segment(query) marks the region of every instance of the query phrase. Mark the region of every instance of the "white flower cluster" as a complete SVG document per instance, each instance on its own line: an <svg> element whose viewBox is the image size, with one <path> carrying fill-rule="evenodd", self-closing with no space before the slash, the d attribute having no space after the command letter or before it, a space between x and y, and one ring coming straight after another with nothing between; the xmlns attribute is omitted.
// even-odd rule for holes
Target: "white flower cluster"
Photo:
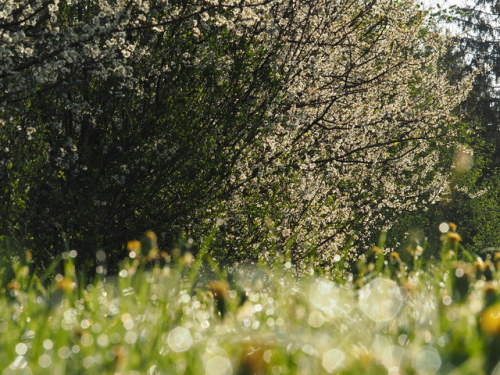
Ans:
<svg viewBox="0 0 500 375"><path fill-rule="evenodd" d="M272 236L278 238L278 243L292 243L295 260L299 261L311 246L320 246L320 252L327 262L331 262L338 249L361 234L367 237L389 226L396 215L406 210L416 210L439 199L447 185L448 171L439 170L437 144L446 142L446 133L455 120L450 113L464 98L470 87L470 79L452 87L439 69L438 61L448 42L443 36L431 33L424 14L413 1L380 1L368 4L362 1L295 1L292 8L283 7L275 13L275 23L287 37L282 40L278 70L285 74L288 109L284 120L262 138L262 148L251 157L242 158L241 172L233 177L241 187L234 195L232 210L239 212L234 221L244 221L243 227L267 229L263 217L253 216L248 212L268 212L273 221ZM283 164L294 169L283 177ZM256 239L254 246L258 249L262 244ZM270 32L269 43L274 43Z"/></svg>

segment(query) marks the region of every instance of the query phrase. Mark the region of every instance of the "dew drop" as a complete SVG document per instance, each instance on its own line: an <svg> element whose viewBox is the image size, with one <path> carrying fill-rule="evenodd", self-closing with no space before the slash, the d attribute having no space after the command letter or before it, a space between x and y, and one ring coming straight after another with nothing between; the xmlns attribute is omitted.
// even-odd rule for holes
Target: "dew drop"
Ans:
<svg viewBox="0 0 500 375"><path fill-rule="evenodd" d="M417 353L413 361L413 365L419 375L432 375L436 374L440 367L442 362L439 354L436 349L428 346L423 346Z"/></svg>
<svg viewBox="0 0 500 375"><path fill-rule="evenodd" d="M373 321L380 322L388 321L394 319L402 306L403 298L399 287L393 280L382 278L376 278L361 289L359 295L359 305L362 311Z"/></svg>
<svg viewBox="0 0 500 375"><path fill-rule="evenodd" d="M22 356L26 354L28 350L28 346L24 343L18 343L15 348L15 353L21 356Z"/></svg>
<svg viewBox="0 0 500 375"><path fill-rule="evenodd" d="M45 339L43 342L43 348L46 350L50 350L52 349L54 345L52 341L49 339Z"/></svg>
<svg viewBox="0 0 500 375"><path fill-rule="evenodd" d="M448 224L449 223L444 222L439 225L439 231L442 233L446 233L448 232L450 228Z"/></svg>
<svg viewBox="0 0 500 375"><path fill-rule="evenodd" d="M170 348L175 352L182 352L186 351L190 348L193 343L193 339L189 330L183 327L177 327L170 331L167 337L167 343Z"/></svg>
<svg viewBox="0 0 500 375"><path fill-rule="evenodd" d="M232 374L232 368L230 360L224 356L215 356L215 357L208 359L205 365L205 370L207 375L228 375Z"/></svg>
<svg viewBox="0 0 500 375"><path fill-rule="evenodd" d="M52 360L50 356L47 354L42 354L39 358L38 363L41 368L47 368L52 364Z"/></svg>
<svg viewBox="0 0 500 375"><path fill-rule="evenodd" d="M322 360L322 364L324 368L328 373L332 373L338 370L343 367L345 360L345 356L344 352L338 349L331 349L323 354Z"/></svg>

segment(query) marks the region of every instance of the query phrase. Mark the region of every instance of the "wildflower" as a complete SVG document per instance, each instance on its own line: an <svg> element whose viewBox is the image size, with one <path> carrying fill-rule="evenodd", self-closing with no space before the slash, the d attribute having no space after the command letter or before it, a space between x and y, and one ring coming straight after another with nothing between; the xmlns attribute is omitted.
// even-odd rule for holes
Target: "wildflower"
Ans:
<svg viewBox="0 0 500 375"><path fill-rule="evenodd" d="M141 241L142 250L143 248L146 254L147 252L147 260L153 260L158 259L159 255L159 251L157 243L157 238L156 234L152 231L147 231L144 236L142 243Z"/></svg>
<svg viewBox="0 0 500 375"><path fill-rule="evenodd" d="M457 226L456 224L452 222L448 222L448 225L450 229L452 232L456 232Z"/></svg>
<svg viewBox="0 0 500 375"><path fill-rule="evenodd" d="M265 346L261 345L252 345L247 347L243 353L242 357L240 361L238 374L253 375L261 375L269 373L269 366L270 358L272 354L271 350Z"/></svg>
<svg viewBox="0 0 500 375"><path fill-rule="evenodd" d="M19 282L17 280L13 280L7 284L7 289L12 290L20 290L21 286Z"/></svg>
<svg viewBox="0 0 500 375"><path fill-rule="evenodd" d="M154 243L158 242L157 241L157 235L152 231L150 230L145 233L145 237L152 241Z"/></svg>
<svg viewBox="0 0 500 375"><path fill-rule="evenodd" d="M227 311L227 302L229 294L229 286L227 282L222 280L215 280L208 283L207 287L214 297L216 302L216 308L222 318L224 317Z"/></svg>
<svg viewBox="0 0 500 375"><path fill-rule="evenodd" d="M488 281L492 281L494 277L494 268L495 270L494 264L490 261L489 260L485 262L480 258L479 257L475 263L474 261L474 268L476 273L476 277L481 279L482 275Z"/></svg>
<svg viewBox="0 0 500 375"><path fill-rule="evenodd" d="M496 282L490 281L485 283L483 291L484 291L485 302L485 306L489 306L495 303L497 299L498 286Z"/></svg>
<svg viewBox="0 0 500 375"><path fill-rule="evenodd" d="M454 232L447 232L446 235L447 239L452 243L455 244L461 241L462 239L460 235L458 233Z"/></svg>
<svg viewBox="0 0 500 375"><path fill-rule="evenodd" d="M486 268L486 266L482 259L481 258L477 258L477 260L473 263L476 273L484 272Z"/></svg>
<svg viewBox="0 0 500 375"><path fill-rule="evenodd" d="M489 281L493 281L494 279L495 266L494 265L492 261L487 260L485 263L485 268L484 275L486 280Z"/></svg>
<svg viewBox="0 0 500 375"><path fill-rule="evenodd" d="M391 260L396 261L400 260L400 257L398 253L394 251L389 254L390 261Z"/></svg>
<svg viewBox="0 0 500 375"><path fill-rule="evenodd" d="M493 336L500 336L500 303L491 306L484 310L480 318L480 325L481 329L486 335Z"/></svg>
<svg viewBox="0 0 500 375"><path fill-rule="evenodd" d="M136 240L132 240L134 241L129 241L127 244L127 248L129 251L130 252L134 252L137 254L139 254L141 250L141 242Z"/></svg>
<svg viewBox="0 0 500 375"><path fill-rule="evenodd" d="M180 264L186 266L190 266L194 261L194 257L192 253L190 252L186 252L181 258L180 260Z"/></svg>
<svg viewBox="0 0 500 375"><path fill-rule="evenodd" d="M395 263L400 261L401 260L399 255L400 254L394 251L389 254L389 258L391 262L391 263Z"/></svg>
<svg viewBox="0 0 500 375"><path fill-rule="evenodd" d="M151 261L155 260L159 258L159 253L158 248L154 247L150 249L147 255L146 260Z"/></svg>
<svg viewBox="0 0 500 375"><path fill-rule="evenodd" d="M61 277L63 278L59 278L56 282L56 288L65 292L67 292L72 291L75 287L75 282L70 279L66 277Z"/></svg>
<svg viewBox="0 0 500 375"><path fill-rule="evenodd" d="M115 371L119 371L119 372L123 371L124 366L127 358L127 351L125 347L123 346L117 346L113 348L114 360Z"/></svg>

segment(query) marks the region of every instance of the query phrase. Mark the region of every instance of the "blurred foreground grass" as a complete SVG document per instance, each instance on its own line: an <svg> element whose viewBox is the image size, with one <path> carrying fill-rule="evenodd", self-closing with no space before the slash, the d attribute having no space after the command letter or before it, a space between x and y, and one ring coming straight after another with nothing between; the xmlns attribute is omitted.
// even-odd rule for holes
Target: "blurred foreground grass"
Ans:
<svg viewBox="0 0 500 375"><path fill-rule="evenodd" d="M157 248L154 234L150 231L142 241L132 241L128 243L129 256L116 276L105 276L105 254L98 254L101 265L94 280L87 282L77 275L74 264L79 260L75 250L65 253L60 263L54 264L53 277L35 275L29 253L2 269L3 281L0 287L0 371L4 374L325 374L500 374L500 306L499 283L500 253L493 253L479 257L460 247L460 237L452 225L444 231L440 259L426 261L426 250L417 245L398 252L385 252L382 243L357 263L348 265L350 273L328 272L305 267L300 269L284 261L276 265L238 265L222 271L210 257L207 242L195 258L190 252L165 254ZM346 267L339 258L339 267Z"/></svg>

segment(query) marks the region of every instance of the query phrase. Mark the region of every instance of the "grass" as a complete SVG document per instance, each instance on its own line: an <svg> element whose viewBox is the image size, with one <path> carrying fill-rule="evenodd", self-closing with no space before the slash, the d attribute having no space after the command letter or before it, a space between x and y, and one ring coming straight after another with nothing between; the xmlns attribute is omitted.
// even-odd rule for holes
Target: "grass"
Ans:
<svg viewBox="0 0 500 375"><path fill-rule="evenodd" d="M343 278L311 268L297 269L288 263L279 266L243 265L221 270L209 255L209 244L205 244L196 258L189 253L165 253L158 251L153 233L148 233L146 240L129 242L129 256L116 276L106 276L104 254L100 254L101 265L94 280L88 283L77 277L74 264L79 260L75 251L65 253L60 264L55 264L55 278L35 275L29 253L3 269L4 281L0 288L0 370L5 374L326 374L500 374L500 306L499 283L500 253L493 254L483 259L468 253L460 245L460 236L452 229L444 234L440 260L426 260L426 250L416 246L388 254L379 246L350 268L350 277Z"/></svg>

